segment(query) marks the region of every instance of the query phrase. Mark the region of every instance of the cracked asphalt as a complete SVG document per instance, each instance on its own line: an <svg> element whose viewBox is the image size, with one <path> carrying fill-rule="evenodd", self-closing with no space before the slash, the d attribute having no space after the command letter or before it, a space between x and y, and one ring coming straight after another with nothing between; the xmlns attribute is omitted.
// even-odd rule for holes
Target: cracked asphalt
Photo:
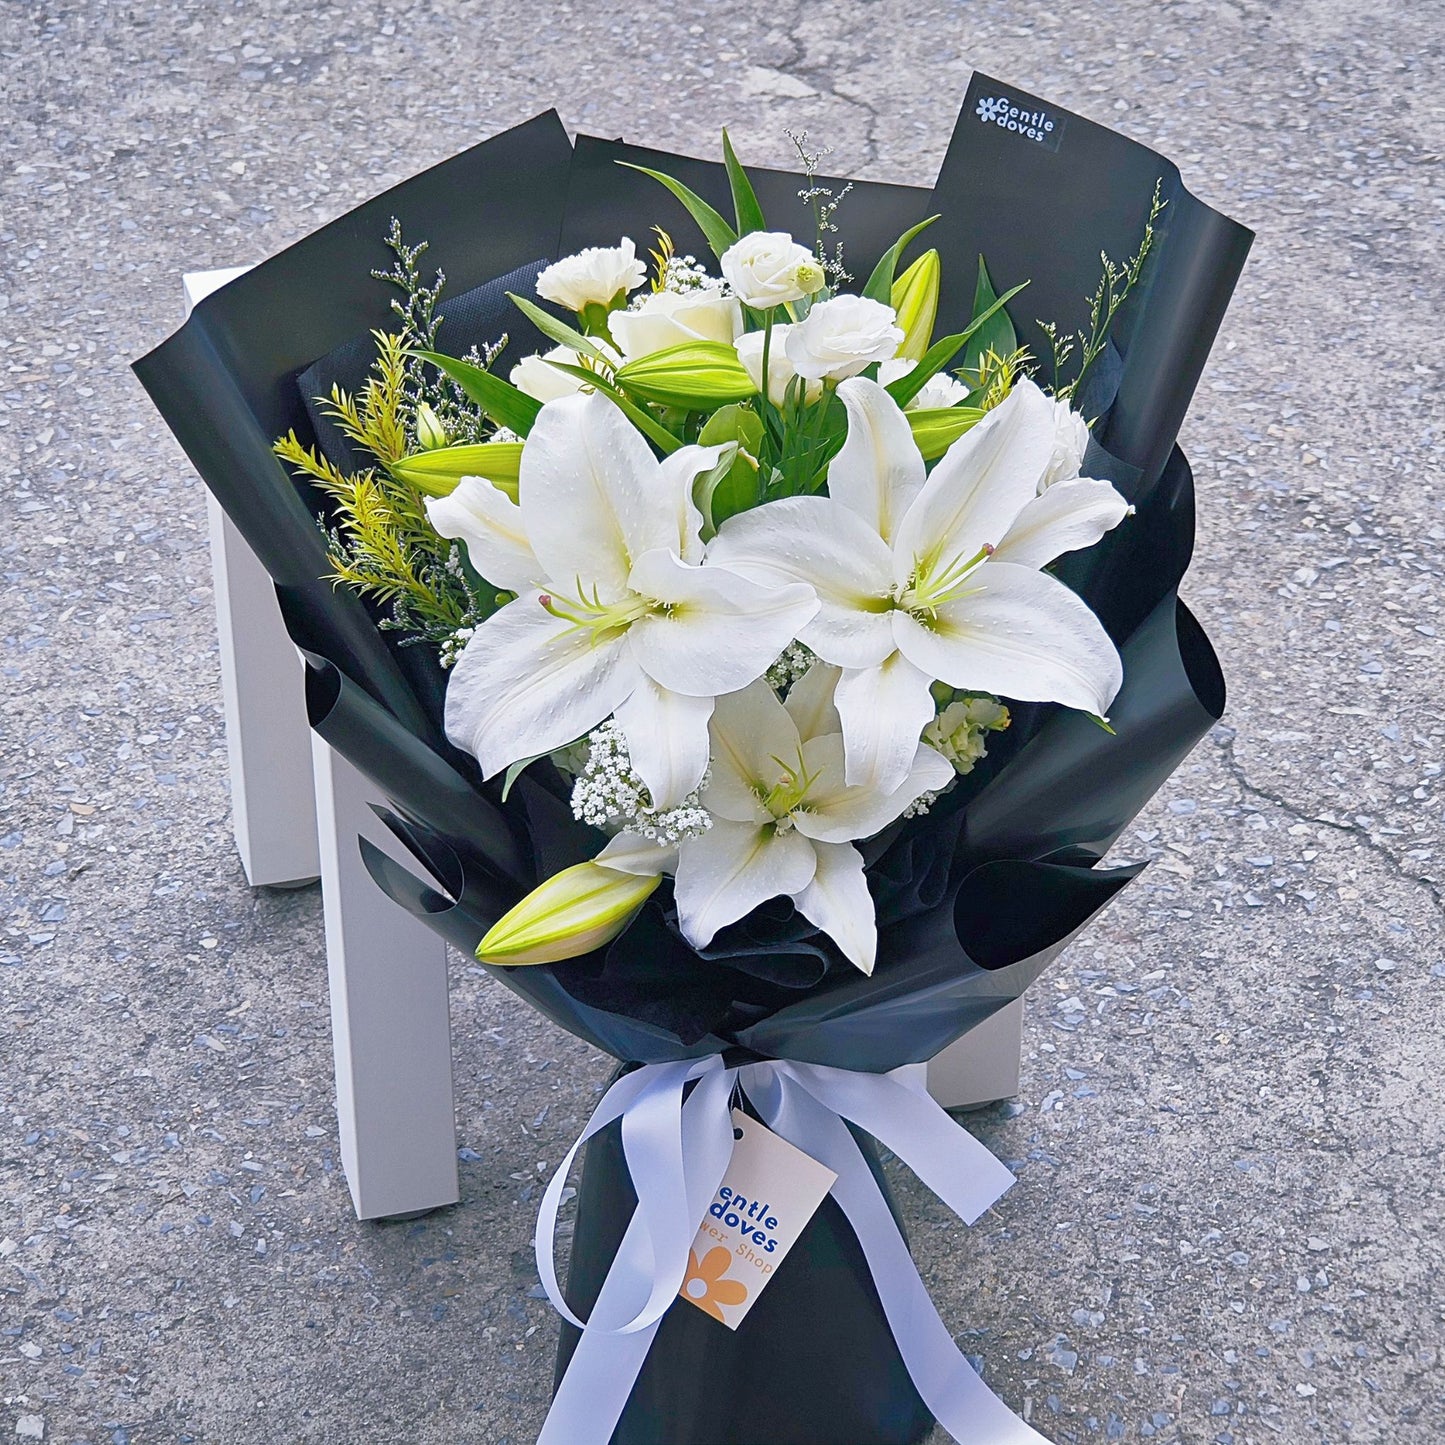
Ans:
<svg viewBox="0 0 1445 1445"><path fill-rule="evenodd" d="M93 1445L259 1441L530 1442L546 1412L555 1329L527 1250L540 1173L572 1140L607 1064L456 959L453 990L463 1202L413 1222L357 1225L337 1169L319 896L248 889L231 844L202 490L126 368L177 322L181 271L255 261L402 177L554 103L570 127L706 154L722 124L757 163L787 160L786 126L827 141L845 174L930 182L974 65L1139 137L1174 157L1197 193L1257 229L1259 240L1182 435L1199 483L1200 543L1184 595L1217 642L1232 689L1229 712L1117 849L1154 864L1031 996L1020 1097L969 1118L1020 1183L971 1231L904 1176L898 1184L926 1282L993 1386L1052 1439L1329 1445L1444 1440L1440 1034L1445 985L1441 922L1442 576L1440 345L1445 5L1179 0L669 4L310 0L12 0L1 7L0 452L7 466L0 537L0 1436Z"/></svg>

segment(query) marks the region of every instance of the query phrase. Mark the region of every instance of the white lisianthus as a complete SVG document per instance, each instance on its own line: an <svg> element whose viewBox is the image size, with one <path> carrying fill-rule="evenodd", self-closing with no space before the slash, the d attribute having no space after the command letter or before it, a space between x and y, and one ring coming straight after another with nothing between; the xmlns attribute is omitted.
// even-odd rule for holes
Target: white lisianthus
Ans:
<svg viewBox="0 0 1445 1445"><path fill-rule="evenodd" d="M837 382L856 375L872 363L892 359L905 338L892 307L867 298L844 294L814 306L804 321L791 328L786 343L786 354L797 373L811 380L831 379Z"/></svg>
<svg viewBox="0 0 1445 1445"><path fill-rule="evenodd" d="M612 337L626 360L634 360L674 346L697 341L710 341L730 345L742 330L741 308L736 298L722 293L720 289L695 289L689 292L657 292L648 294L630 308L612 313L608 322Z"/></svg>
<svg viewBox="0 0 1445 1445"><path fill-rule="evenodd" d="M646 266L637 259L634 242L625 236L617 247L590 247L553 263L542 270L536 280L536 292L544 299L578 312L590 305L609 307L642 284L646 276Z"/></svg>
<svg viewBox="0 0 1445 1445"><path fill-rule="evenodd" d="M583 381L546 363L557 362L572 366L584 366L588 363L576 350L558 345L547 352L523 358L513 368L508 379L514 387L544 404L548 402L580 391L586 385ZM613 352L609 359L621 360ZM602 349L610 351L603 343L598 343Z"/></svg>
<svg viewBox="0 0 1445 1445"><path fill-rule="evenodd" d="M720 257L720 266L724 277L743 304L760 311L802 299L821 289L826 279L821 265L807 248L795 242L789 234L780 232L754 232L740 238Z"/></svg>
<svg viewBox="0 0 1445 1445"><path fill-rule="evenodd" d="M939 372L928 380L913 399L906 404L904 410L940 409L949 408L963 401L968 394L968 388L951 376ZM880 363L878 382L885 386L911 373L917 365L915 361L905 358L894 358Z"/></svg>
<svg viewBox="0 0 1445 1445"><path fill-rule="evenodd" d="M1075 479L1081 475L1083 459L1087 448L1090 434L1084 418L1065 401L1055 400L1053 416L1053 446L1048 466L1039 484L1039 494L1057 482Z"/></svg>
<svg viewBox="0 0 1445 1445"><path fill-rule="evenodd" d="M773 327L768 358L768 400L776 406L783 406L787 385L798 375L786 353L786 338L793 328L791 324L778 324ZM739 358L758 388L762 389L762 359L764 332L756 331L740 334L735 343ZM822 382L813 381L806 385L805 400L809 403L816 401L822 393Z"/></svg>

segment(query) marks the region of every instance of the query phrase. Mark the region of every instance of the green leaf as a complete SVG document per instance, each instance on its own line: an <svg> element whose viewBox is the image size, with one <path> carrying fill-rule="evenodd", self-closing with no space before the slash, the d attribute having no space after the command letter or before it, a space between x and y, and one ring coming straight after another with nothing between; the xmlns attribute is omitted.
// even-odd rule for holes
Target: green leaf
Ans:
<svg viewBox="0 0 1445 1445"><path fill-rule="evenodd" d="M606 359L604 354L593 340L523 297L507 292L508 297L545 336L559 344L575 351L593 356L598 359Z"/></svg>
<svg viewBox="0 0 1445 1445"><path fill-rule="evenodd" d="M980 254L978 274L972 310L973 322L969 330L976 329L965 356L962 369L976 372L985 353L991 350L1000 357L1006 357L1017 348L1017 335L1007 312L997 305L998 299L987 270L983 256Z"/></svg>
<svg viewBox="0 0 1445 1445"><path fill-rule="evenodd" d="M767 229L763 213L749 178L736 156L725 127L723 133L723 153L735 209L738 236Z"/></svg>
<svg viewBox="0 0 1445 1445"><path fill-rule="evenodd" d="M410 354L431 363L457 383L471 400L496 423L524 437L528 434L542 404L479 366L444 354L418 349Z"/></svg>
<svg viewBox="0 0 1445 1445"><path fill-rule="evenodd" d="M1003 306L1030 283L1024 282L997 298L983 314L976 317L964 331L943 338L932 346L913 370L887 385L886 389L900 407L906 406L932 377L945 367L979 329L1002 310Z"/></svg>
<svg viewBox="0 0 1445 1445"><path fill-rule="evenodd" d="M890 299L897 263L909 242L940 217L936 215L927 218L905 232L883 256L877 264L862 292L862 296L885 304L891 304Z"/></svg>
<svg viewBox="0 0 1445 1445"><path fill-rule="evenodd" d="M506 769L501 796L501 801L505 803L514 784L523 771L531 764L547 754L537 754L515 761Z"/></svg>
<svg viewBox="0 0 1445 1445"><path fill-rule="evenodd" d="M546 364L578 379L613 401L635 426L667 455L682 446L681 440L669 431L654 417L627 397L604 378L584 368L556 361L548 361Z"/></svg>
<svg viewBox="0 0 1445 1445"><path fill-rule="evenodd" d="M762 447L764 428L761 418L747 406L731 405L721 409L708 418L698 437L700 445L734 444L735 449L727 464L699 476L693 483L694 500L704 518L703 537L708 540L728 517L749 509L759 501L758 456Z"/></svg>
<svg viewBox="0 0 1445 1445"><path fill-rule="evenodd" d="M619 160L618 164L650 176L666 187L685 207L698 225L714 254L719 257L738 239L733 229L717 211L683 184L662 172Z"/></svg>

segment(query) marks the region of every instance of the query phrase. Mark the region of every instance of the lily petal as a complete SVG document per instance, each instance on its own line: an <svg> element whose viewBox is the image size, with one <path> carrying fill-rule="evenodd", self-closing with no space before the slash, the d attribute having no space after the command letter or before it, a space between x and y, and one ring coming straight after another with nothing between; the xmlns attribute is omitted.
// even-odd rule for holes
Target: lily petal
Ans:
<svg viewBox="0 0 1445 1445"><path fill-rule="evenodd" d="M598 854L595 861L620 872L644 876L676 872L678 849L674 846L666 846L652 842L636 834L624 832L612 838Z"/></svg>
<svg viewBox="0 0 1445 1445"><path fill-rule="evenodd" d="M784 706L794 722L802 741L825 734L841 732L841 721L834 703L834 691L842 672L837 667L816 661L804 676L796 681L789 690Z"/></svg>
<svg viewBox="0 0 1445 1445"><path fill-rule="evenodd" d="M746 688L717 699L710 726L712 769L701 802L716 817L759 825L772 820L759 799L781 780L784 765L800 756L800 740L795 722L765 681L758 680Z"/></svg>
<svg viewBox="0 0 1445 1445"><path fill-rule="evenodd" d="M426 499L428 520L440 536L464 541L471 564L479 574L496 587L519 591L538 585L545 579L527 537L520 506L488 479L478 476L462 477L453 491L445 497Z"/></svg>
<svg viewBox="0 0 1445 1445"><path fill-rule="evenodd" d="M800 912L832 938L847 958L866 975L871 975L876 961L877 929L874 903L866 882L863 861L856 849L845 843L823 843L815 845L816 867L813 879L805 889L793 895L793 901Z"/></svg>
<svg viewBox="0 0 1445 1445"><path fill-rule="evenodd" d="M564 397L547 403L538 414L523 450L519 476L519 498L527 535L548 579L565 593L570 586L599 587L610 601L623 590L633 561L649 548L668 545L681 532L683 521L660 511L659 465L644 439L608 398L595 392Z"/></svg>
<svg viewBox="0 0 1445 1445"><path fill-rule="evenodd" d="M637 619L628 630L629 643L639 665L663 688L695 696L713 696L739 690L760 676L815 615L818 605L810 588L796 583L779 587L762 586L723 566L691 566L666 549L657 549L641 555L631 570L627 584L631 591L666 605L663 609Z"/></svg>
<svg viewBox="0 0 1445 1445"><path fill-rule="evenodd" d="M553 616L541 607L538 591L523 594L487 619L470 640L447 680L444 727L450 741L476 756L486 777L517 761L545 753L580 738L614 711L640 682L641 675L620 637L593 645L589 633Z"/></svg>
<svg viewBox="0 0 1445 1445"><path fill-rule="evenodd" d="M992 556L994 561L1039 568L1063 554L1093 546L1129 513L1129 504L1108 481L1078 478L1057 482L1026 504Z"/></svg>
<svg viewBox="0 0 1445 1445"><path fill-rule="evenodd" d="M1076 594L1048 574L1011 563L988 560L971 575L972 592L937 609L935 624L927 628L906 613L895 614L895 630L901 649L914 664L950 685L1027 701L1053 701L1103 717L1122 682L1122 666L1117 651L1096 617ZM848 722L842 695L847 678L839 690L839 706Z"/></svg>
<svg viewBox="0 0 1445 1445"><path fill-rule="evenodd" d="M668 547L688 563L701 563L705 548L700 536L703 519L693 500L693 483L699 474L713 469L726 449L726 445L702 446L693 444L679 448L659 463L653 483L657 490L659 514L668 519L676 518L679 525L675 536L669 534L653 545Z"/></svg>
<svg viewBox="0 0 1445 1445"><path fill-rule="evenodd" d="M644 674L630 696L615 711L615 719L625 734L633 768L643 779L656 809L676 807L700 785L707 768L709 752L708 722L714 707L712 696L688 696L666 690Z"/></svg>
<svg viewBox="0 0 1445 1445"><path fill-rule="evenodd" d="M875 530L842 504L820 497L795 497L772 502L730 518L708 546L708 559L762 582L801 581L811 586L819 598L819 613L798 637L827 661L846 667L865 667L880 662L893 648L888 620L893 570L892 554Z"/></svg>
<svg viewBox="0 0 1445 1445"><path fill-rule="evenodd" d="M828 496L860 517L887 542L891 543L900 521L925 484L925 464L904 413L882 385L860 376L843 381L836 390L848 413L848 436L828 468Z"/></svg>
<svg viewBox="0 0 1445 1445"><path fill-rule="evenodd" d="M884 794L892 793L906 778L917 749L921 731L936 714L929 684L939 674L923 670L897 649L875 667L845 671L836 688L835 701L842 722L848 785L873 788Z"/></svg>
<svg viewBox="0 0 1445 1445"><path fill-rule="evenodd" d="M973 559L985 546L997 547L1032 497L1053 451L1053 405L1033 382L1021 378L1006 399L950 447L933 470L899 528L895 546L895 582L905 586L920 559Z"/></svg>
<svg viewBox="0 0 1445 1445"><path fill-rule="evenodd" d="M843 843L870 837L895 821L922 792L945 787L954 775L952 765L934 750L919 743L901 785L887 792L868 786L849 786L844 777L842 736L835 735L816 738L804 745L804 760L811 782L804 807L793 814L796 827L807 836L821 843Z"/></svg>
<svg viewBox="0 0 1445 1445"><path fill-rule="evenodd" d="M717 820L703 835L685 840L680 847L675 892L680 927L693 947L706 947L719 929L740 918L771 897L799 894L813 878L817 864L814 845L795 830L780 832L772 826Z"/></svg>

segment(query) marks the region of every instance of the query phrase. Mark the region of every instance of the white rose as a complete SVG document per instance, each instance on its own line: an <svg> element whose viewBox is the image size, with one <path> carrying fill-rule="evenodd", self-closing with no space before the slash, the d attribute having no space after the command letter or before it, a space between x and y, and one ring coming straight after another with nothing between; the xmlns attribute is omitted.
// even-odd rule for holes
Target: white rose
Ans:
<svg viewBox="0 0 1445 1445"><path fill-rule="evenodd" d="M1089 431L1083 416L1063 401L1055 401L1053 445L1049 461L1038 487L1039 494L1056 482L1078 478L1081 474L1083 458L1089 442Z"/></svg>
<svg viewBox="0 0 1445 1445"><path fill-rule="evenodd" d="M519 361L510 373L509 380L514 387L544 404L548 402L580 391L586 383L546 363L554 361L573 366L581 366L586 364L575 350L558 345L545 353L529 356Z"/></svg>
<svg viewBox="0 0 1445 1445"><path fill-rule="evenodd" d="M633 241L625 236L618 247L591 247L549 265L537 277L536 290L542 298L580 313L587 305L611 306L620 296L637 288L646 278L646 267L637 258Z"/></svg>
<svg viewBox="0 0 1445 1445"><path fill-rule="evenodd" d="M786 353L786 337L795 328L788 324L778 324L773 327L768 360L768 398L776 406L783 406L787 386L797 374ZM762 356L764 333L760 331L744 333L736 339L735 345L739 358L759 390L762 384ZM822 392L822 382L812 381L806 385L805 400L810 403L816 401Z"/></svg>
<svg viewBox="0 0 1445 1445"><path fill-rule="evenodd" d="M858 374L872 363L893 359L904 338L892 307L867 298L844 294L814 306L804 321L791 328L786 344L786 353L797 373L811 380L830 379L839 381Z"/></svg>
<svg viewBox="0 0 1445 1445"><path fill-rule="evenodd" d="M709 341L731 344L742 329L741 307L736 299L715 289L686 292L652 292L631 308L614 312L609 318L610 331L623 356L630 361L667 348L695 341Z"/></svg>
<svg viewBox="0 0 1445 1445"><path fill-rule="evenodd" d="M912 400L905 405L905 410L941 409L951 407L960 402L968 395L968 388L952 377L940 371L927 381ZM918 363L908 358L894 358L881 363L878 376L879 384L886 386L913 371Z"/></svg>
<svg viewBox="0 0 1445 1445"><path fill-rule="evenodd" d="M821 266L807 248L794 242L789 234L777 232L754 232L740 238L720 257L720 266L724 277L743 304L756 309L765 309L804 298L821 289L826 278Z"/></svg>

